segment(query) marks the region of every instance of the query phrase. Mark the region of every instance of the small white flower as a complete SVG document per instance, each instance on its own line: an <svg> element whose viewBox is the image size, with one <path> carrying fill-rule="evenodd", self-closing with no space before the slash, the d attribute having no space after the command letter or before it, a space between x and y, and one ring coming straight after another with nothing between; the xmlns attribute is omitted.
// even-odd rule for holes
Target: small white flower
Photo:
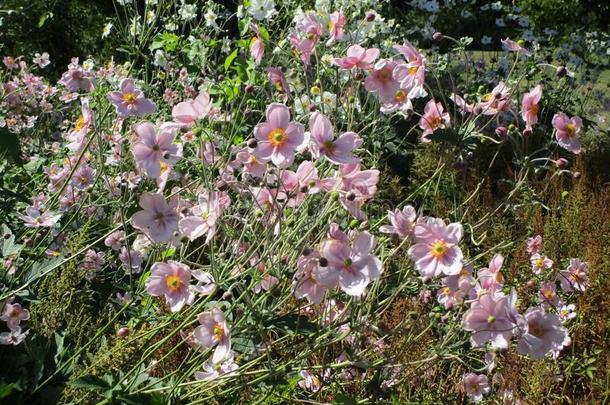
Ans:
<svg viewBox="0 0 610 405"><path fill-rule="evenodd" d="M188 22L194 20L197 16L197 9L196 5L194 5L188 4L183 2L178 12L178 13L180 17L183 21Z"/></svg>
<svg viewBox="0 0 610 405"><path fill-rule="evenodd" d="M105 38L110 34L113 27L113 23L109 22L103 27L102 34L102 38Z"/></svg>
<svg viewBox="0 0 610 405"><path fill-rule="evenodd" d="M154 57L154 65L164 68L166 68L168 62L165 54L161 49L157 49L155 52Z"/></svg>
<svg viewBox="0 0 610 405"><path fill-rule="evenodd" d="M206 26L217 29L219 28L216 22L218 16L211 8L206 11L204 18L206 22Z"/></svg>
<svg viewBox="0 0 610 405"><path fill-rule="evenodd" d="M488 45L492 43L492 38L488 36L484 35L481 39L481 44L486 45Z"/></svg>
<svg viewBox="0 0 610 405"><path fill-rule="evenodd" d="M275 9L275 4L274 0L251 0L250 5L248 8L248 13L255 19L260 21L272 18L277 12Z"/></svg>

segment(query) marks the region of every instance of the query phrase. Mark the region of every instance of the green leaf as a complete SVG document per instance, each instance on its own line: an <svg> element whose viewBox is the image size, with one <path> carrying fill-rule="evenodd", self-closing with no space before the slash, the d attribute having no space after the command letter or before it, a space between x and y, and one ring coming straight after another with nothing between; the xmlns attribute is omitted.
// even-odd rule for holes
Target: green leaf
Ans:
<svg viewBox="0 0 610 405"><path fill-rule="evenodd" d="M26 277L26 282L30 282L40 277L52 268L59 264L63 259L58 257L44 261L40 262L35 262L31 269L28 273Z"/></svg>
<svg viewBox="0 0 610 405"><path fill-rule="evenodd" d="M12 383L10 384L0 384L0 399L7 398L5 397L9 396L16 387L16 385Z"/></svg>
<svg viewBox="0 0 610 405"><path fill-rule="evenodd" d="M269 41L269 34L266 28L262 26L259 26L259 30L264 41Z"/></svg>
<svg viewBox="0 0 610 405"><path fill-rule="evenodd" d="M108 390L111 386L106 379L91 375L89 375L77 379L71 382L71 385L91 390Z"/></svg>
<svg viewBox="0 0 610 405"><path fill-rule="evenodd" d="M355 405L359 402L353 398L344 394L338 394L336 398L335 399L334 404L347 405Z"/></svg>
<svg viewBox="0 0 610 405"><path fill-rule="evenodd" d="M23 162L21 158L21 149L19 140L17 135L12 133L5 127L0 128L0 160L4 158L10 162L15 163L21 165Z"/></svg>
<svg viewBox="0 0 610 405"><path fill-rule="evenodd" d="M228 71L229 68L236 57L237 57L238 51L236 48L225 60L224 65L225 72Z"/></svg>
<svg viewBox="0 0 610 405"><path fill-rule="evenodd" d="M273 329L282 329L290 334L294 334L300 331L303 332L308 332L312 333L317 331L318 329L317 325L311 322L306 316L293 314L291 314L266 320L262 323L266 328Z"/></svg>

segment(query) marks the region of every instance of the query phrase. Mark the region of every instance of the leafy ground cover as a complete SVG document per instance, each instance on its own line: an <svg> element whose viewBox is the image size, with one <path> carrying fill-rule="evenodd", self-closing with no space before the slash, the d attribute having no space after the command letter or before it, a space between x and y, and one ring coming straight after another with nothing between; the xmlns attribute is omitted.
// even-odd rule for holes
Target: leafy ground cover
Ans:
<svg viewBox="0 0 610 405"><path fill-rule="evenodd" d="M98 56L74 55L68 66L58 65L40 37L26 45L5 42L0 78L0 173L2 234L0 272L0 355L6 365L0 373L0 398L8 403L470 403L606 403L610 394L609 238L610 182L608 33L594 30L604 19L582 3L574 11L591 19L591 28L562 32L531 4L420 1L295 3L253 0L238 4L160 0L116 1L93 6L69 1L66 22L96 6L107 14L90 16L102 31L65 46L100 50ZM41 14L34 32L52 31L59 2L44 6L33 2L30 11L10 3L0 24L10 24L3 38L25 40L17 25ZM464 28L475 19L488 23L474 34ZM62 49L52 37L48 49Z"/></svg>

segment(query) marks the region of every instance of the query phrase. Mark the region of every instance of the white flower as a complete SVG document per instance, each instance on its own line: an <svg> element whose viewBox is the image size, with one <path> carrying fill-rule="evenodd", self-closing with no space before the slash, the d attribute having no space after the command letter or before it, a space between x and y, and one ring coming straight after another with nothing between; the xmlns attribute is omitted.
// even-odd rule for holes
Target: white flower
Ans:
<svg viewBox="0 0 610 405"><path fill-rule="evenodd" d="M211 8L206 11L204 18L206 22L206 26L217 29L219 28L216 22L218 16Z"/></svg>
<svg viewBox="0 0 610 405"><path fill-rule="evenodd" d="M123 6L127 5L128 4L132 4L133 2L133 0L117 0L118 4L122 5Z"/></svg>
<svg viewBox="0 0 610 405"><path fill-rule="evenodd" d="M33 63L37 65L42 68L43 68L50 64L49 56L49 52L43 52L42 55L38 53L35 53L35 56L33 60Z"/></svg>
<svg viewBox="0 0 610 405"><path fill-rule="evenodd" d="M105 38L110 34L113 27L113 23L109 22L103 27L102 32L102 38Z"/></svg>
<svg viewBox="0 0 610 405"><path fill-rule="evenodd" d="M492 38L488 36L484 35L481 39L481 44L486 45L488 45L492 43Z"/></svg>
<svg viewBox="0 0 610 405"><path fill-rule="evenodd" d="M505 27L506 25L506 24L503 18L496 18L495 23L498 27Z"/></svg>
<svg viewBox="0 0 610 405"><path fill-rule="evenodd" d="M84 61L82 65L84 70L90 71L94 68L95 64L95 63L92 59L88 59Z"/></svg>
<svg viewBox="0 0 610 405"><path fill-rule="evenodd" d="M308 95L303 95L295 98L294 103L294 108L298 115L307 115L309 112L310 107L312 104L311 100Z"/></svg>
<svg viewBox="0 0 610 405"><path fill-rule="evenodd" d="M140 17L139 15L131 19L130 29L129 31L131 35L135 37L137 35L141 32L141 26L140 22L141 16Z"/></svg>
<svg viewBox="0 0 610 405"><path fill-rule="evenodd" d="M165 54L161 49L157 49L154 55L154 65L164 68L166 68L168 62Z"/></svg>
<svg viewBox="0 0 610 405"><path fill-rule="evenodd" d="M502 9L502 3L500 1L496 1L498 2L493 3L490 5L492 10L498 11Z"/></svg>
<svg viewBox="0 0 610 405"><path fill-rule="evenodd" d="M435 0L429 0L431 1L427 1L423 6L424 10L429 11L427 12L435 13L439 11L439 5L437 1Z"/></svg>
<svg viewBox="0 0 610 405"><path fill-rule="evenodd" d="M188 22L196 18L197 16L197 9L196 5L194 5L188 4L183 2L178 12L178 13L180 17L183 21Z"/></svg>
<svg viewBox="0 0 610 405"><path fill-rule="evenodd" d="M169 23L165 24L165 29L168 31L172 32L177 30L178 28L178 27L177 23L172 21L173 22L167 22Z"/></svg>
<svg viewBox="0 0 610 405"><path fill-rule="evenodd" d="M274 0L251 0L250 5L248 8L248 13L255 19L260 21L272 18L277 12L275 9L275 4Z"/></svg>
<svg viewBox="0 0 610 405"><path fill-rule="evenodd" d="M231 42L229 38L225 37L222 40L221 48L221 52L225 53L229 53L231 50Z"/></svg>

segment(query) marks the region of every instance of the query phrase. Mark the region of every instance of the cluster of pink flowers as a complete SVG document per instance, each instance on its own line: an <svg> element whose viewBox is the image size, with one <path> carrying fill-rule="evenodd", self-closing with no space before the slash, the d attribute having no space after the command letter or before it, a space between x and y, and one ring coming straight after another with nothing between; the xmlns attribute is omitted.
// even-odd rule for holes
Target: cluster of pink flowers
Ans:
<svg viewBox="0 0 610 405"><path fill-rule="evenodd" d="M4 321L9 330L8 332L0 332L0 344L5 345L19 345L26 337L29 331L22 332L21 325L21 321L26 321L30 319L30 314L28 310L22 307L20 303L14 303L14 297L5 302L0 310L0 320Z"/></svg>

